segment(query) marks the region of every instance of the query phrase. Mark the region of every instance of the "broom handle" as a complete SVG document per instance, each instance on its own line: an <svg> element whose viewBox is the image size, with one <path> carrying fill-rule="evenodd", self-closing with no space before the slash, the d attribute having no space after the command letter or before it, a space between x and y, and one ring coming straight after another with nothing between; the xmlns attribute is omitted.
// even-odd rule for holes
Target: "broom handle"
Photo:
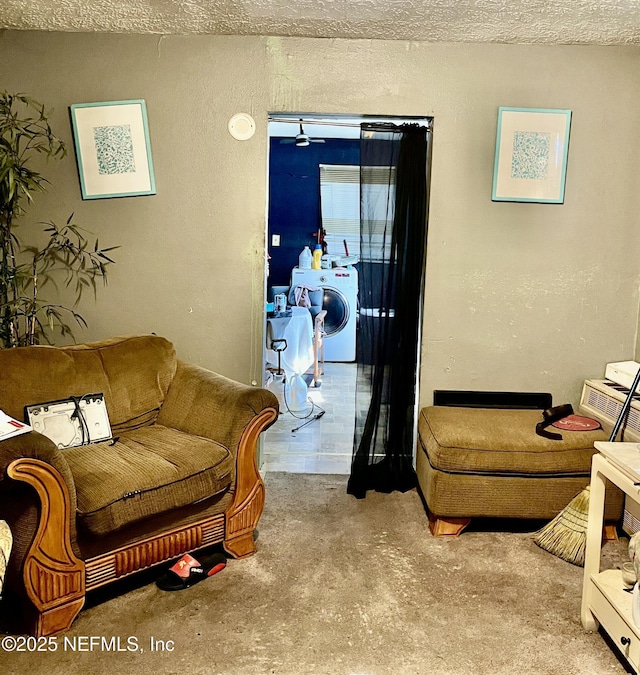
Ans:
<svg viewBox="0 0 640 675"><path fill-rule="evenodd" d="M616 421L609 439L609 442L614 442L624 419L627 414L632 402L633 397L640 382L640 369L639 367L631 387Z"/></svg>

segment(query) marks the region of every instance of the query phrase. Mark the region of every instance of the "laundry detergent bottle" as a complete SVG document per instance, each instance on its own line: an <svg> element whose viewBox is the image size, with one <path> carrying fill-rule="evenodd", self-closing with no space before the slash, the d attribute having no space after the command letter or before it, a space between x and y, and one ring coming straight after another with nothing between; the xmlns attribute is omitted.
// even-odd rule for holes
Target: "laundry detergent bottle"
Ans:
<svg viewBox="0 0 640 675"><path fill-rule="evenodd" d="M299 263L298 267L301 269L311 269L313 257L311 252L309 246L305 246L303 250L299 256Z"/></svg>
<svg viewBox="0 0 640 675"><path fill-rule="evenodd" d="M312 266L311 264L312 269L317 270L321 269L322 250L322 246L319 244L317 244L314 249L313 253Z"/></svg>

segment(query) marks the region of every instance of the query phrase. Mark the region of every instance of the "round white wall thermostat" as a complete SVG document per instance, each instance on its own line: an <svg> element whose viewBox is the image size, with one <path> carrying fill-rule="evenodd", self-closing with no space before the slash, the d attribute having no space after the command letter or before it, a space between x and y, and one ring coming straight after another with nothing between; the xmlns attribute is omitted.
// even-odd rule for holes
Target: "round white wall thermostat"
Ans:
<svg viewBox="0 0 640 675"><path fill-rule="evenodd" d="M237 113L230 118L228 125L228 130L233 137L238 140L248 140L255 134L255 121L248 113Z"/></svg>

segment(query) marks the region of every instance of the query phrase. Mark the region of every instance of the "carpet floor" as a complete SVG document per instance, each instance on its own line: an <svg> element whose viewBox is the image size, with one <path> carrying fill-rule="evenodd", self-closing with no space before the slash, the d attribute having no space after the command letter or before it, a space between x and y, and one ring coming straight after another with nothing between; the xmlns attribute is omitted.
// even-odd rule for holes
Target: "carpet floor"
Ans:
<svg viewBox="0 0 640 675"><path fill-rule="evenodd" d="M135 586L112 597L93 597L66 635L56 637L46 652L1 654L1 673L109 673L257 675L484 675L505 674L592 675L627 672L616 652L600 633L584 632L580 622L582 570L536 547L529 533L472 529L456 539L434 539L429 532L423 506L417 493L371 494L363 501L346 495L346 476L267 473L267 500L257 542L258 554L246 560L232 561L218 574L183 592L162 592L152 582L164 568L137 577ZM604 557L610 565L623 561L625 540L605 546Z"/></svg>

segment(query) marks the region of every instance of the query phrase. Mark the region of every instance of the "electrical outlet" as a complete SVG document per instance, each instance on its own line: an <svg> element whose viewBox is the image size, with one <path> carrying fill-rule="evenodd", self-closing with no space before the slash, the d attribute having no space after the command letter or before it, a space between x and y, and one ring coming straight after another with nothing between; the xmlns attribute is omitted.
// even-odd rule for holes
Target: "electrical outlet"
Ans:
<svg viewBox="0 0 640 675"><path fill-rule="evenodd" d="M272 234L272 242L271 242L273 247L279 247L281 244L281 238L279 234Z"/></svg>

